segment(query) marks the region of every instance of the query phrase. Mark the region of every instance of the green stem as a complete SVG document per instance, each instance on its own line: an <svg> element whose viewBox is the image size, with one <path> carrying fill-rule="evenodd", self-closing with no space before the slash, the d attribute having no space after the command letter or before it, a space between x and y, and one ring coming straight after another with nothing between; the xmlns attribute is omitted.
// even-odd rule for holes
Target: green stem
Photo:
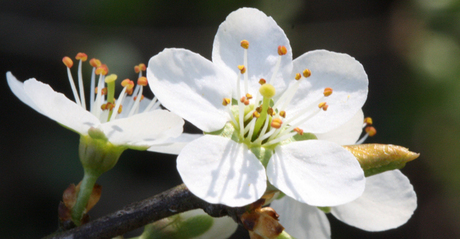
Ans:
<svg viewBox="0 0 460 239"><path fill-rule="evenodd" d="M72 220L78 227L81 223L81 220L84 212L86 211L86 207L92 193L96 181L100 175L97 175L93 173L89 173L85 170L84 176L80 186L80 188L75 205L72 209L71 216L72 216Z"/></svg>

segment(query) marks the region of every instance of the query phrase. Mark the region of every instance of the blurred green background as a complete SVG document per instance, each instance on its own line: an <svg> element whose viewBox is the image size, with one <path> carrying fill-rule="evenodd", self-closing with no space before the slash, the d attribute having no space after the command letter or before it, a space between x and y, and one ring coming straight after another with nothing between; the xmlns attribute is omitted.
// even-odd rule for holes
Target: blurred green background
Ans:
<svg viewBox="0 0 460 239"><path fill-rule="evenodd" d="M290 40L295 57L313 49L326 49L349 54L362 63L369 77L369 91L368 100L363 109L366 116L372 116L378 134L366 142L402 145L422 154L420 158L410 163L402 170L410 179L418 196L418 208L408 223L397 229L384 232L370 233L346 225L330 217L333 238L460 238L460 93L460 0L413 0L409 1L367 0L286 1L276 0L229 1L117 0L70 1L44 0L14 1L2 0L0 4L0 72L12 71L17 78L23 80L34 77L71 97L65 68L61 61L63 56L74 57L77 52L86 52L90 58L97 57L109 66L110 72L118 74L119 79L136 77L132 67L141 62L147 63L150 57L168 47L187 48L210 59L213 39L218 26L230 12L244 6L256 7L273 17L284 30ZM0 235L4 238L40 238L57 229L57 207L64 189L71 183L78 183L82 177L82 170L77 156L78 136L22 104L10 91L3 76L0 101L1 117L0 158ZM125 205L151 196L181 183L175 168L175 157L147 152L125 151L116 167L103 175L97 182L103 186L102 201L89 213L94 219L121 208ZM243 229L233 238L248 238Z"/></svg>

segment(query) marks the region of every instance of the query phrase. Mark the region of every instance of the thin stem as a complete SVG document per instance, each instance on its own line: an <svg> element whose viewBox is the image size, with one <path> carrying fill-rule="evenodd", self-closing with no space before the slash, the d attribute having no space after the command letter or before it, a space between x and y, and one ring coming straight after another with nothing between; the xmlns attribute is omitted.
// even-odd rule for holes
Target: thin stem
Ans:
<svg viewBox="0 0 460 239"><path fill-rule="evenodd" d="M90 198L94 186L99 175L95 175L91 173L89 173L85 170L84 176L80 186L80 190L78 194L76 202L72 210L71 217L72 215L72 220L78 227L81 223L81 219L86 208L88 202Z"/></svg>
<svg viewBox="0 0 460 239"><path fill-rule="evenodd" d="M142 201L133 203L120 210L76 228L63 232L47 236L46 239L56 239L71 238L76 239L83 238L87 239L96 238L112 238L118 235L121 235L155 221L189 210L201 208L211 216L216 217L229 216L233 218L236 222L241 223L238 217L247 210L246 207L233 208L219 204L210 204L198 198L192 194L184 184L182 184L157 195L146 199Z"/></svg>

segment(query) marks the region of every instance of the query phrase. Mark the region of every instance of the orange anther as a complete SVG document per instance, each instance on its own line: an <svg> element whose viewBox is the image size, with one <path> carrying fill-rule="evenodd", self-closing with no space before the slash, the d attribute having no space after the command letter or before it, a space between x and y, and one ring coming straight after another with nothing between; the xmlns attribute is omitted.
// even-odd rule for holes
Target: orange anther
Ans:
<svg viewBox="0 0 460 239"><path fill-rule="evenodd" d="M305 69L303 72L303 76L306 78L307 78L311 76L311 71L309 69Z"/></svg>
<svg viewBox="0 0 460 239"><path fill-rule="evenodd" d="M365 128L365 132L371 137L375 135L377 133L375 128L371 126L369 126Z"/></svg>
<svg viewBox="0 0 460 239"><path fill-rule="evenodd" d="M243 49L248 49L249 45L249 42L246 40L242 40L241 43L241 47L245 48Z"/></svg>
<svg viewBox="0 0 460 239"><path fill-rule="evenodd" d="M95 73L98 75L107 75L108 73L108 68L105 64L101 64L98 68L97 66Z"/></svg>
<svg viewBox="0 0 460 239"><path fill-rule="evenodd" d="M248 100L253 98L254 97L250 94L248 93L247 92L246 97Z"/></svg>
<svg viewBox="0 0 460 239"><path fill-rule="evenodd" d="M141 97L140 101L142 101L144 99L144 95L141 95ZM135 96L134 95L133 100L137 100L137 96Z"/></svg>
<svg viewBox="0 0 460 239"><path fill-rule="evenodd" d="M333 92L332 88L326 87L328 88L325 88L323 93L325 97L326 97L330 96Z"/></svg>
<svg viewBox="0 0 460 239"><path fill-rule="evenodd" d="M303 135L303 130L297 127L293 129L295 130L294 131L298 133L299 135Z"/></svg>
<svg viewBox="0 0 460 239"><path fill-rule="evenodd" d="M256 111L253 112L253 117L258 118L260 117L260 113Z"/></svg>
<svg viewBox="0 0 460 239"><path fill-rule="evenodd" d="M373 123L372 118L371 117L367 117L364 119L364 123L368 125L372 125Z"/></svg>
<svg viewBox="0 0 460 239"><path fill-rule="evenodd" d="M139 65L139 69L142 71L146 71L146 65L144 63L140 63Z"/></svg>
<svg viewBox="0 0 460 239"><path fill-rule="evenodd" d="M107 89L105 86L103 89L102 87L101 93L102 95L106 95L107 93ZM98 91L98 87L95 87L95 92L97 95Z"/></svg>
<svg viewBox="0 0 460 239"><path fill-rule="evenodd" d="M279 115L284 118L286 117L286 112L284 111L280 111Z"/></svg>
<svg viewBox="0 0 460 239"><path fill-rule="evenodd" d="M243 96L243 97L240 98L240 102L244 103L246 99L247 98Z"/></svg>
<svg viewBox="0 0 460 239"><path fill-rule="evenodd" d="M264 85L266 82L266 80L262 78L259 80L259 83L260 85Z"/></svg>
<svg viewBox="0 0 460 239"><path fill-rule="evenodd" d="M73 62L72 59L66 56L62 58L62 60L65 65L69 68L71 68L73 66Z"/></svg>
<svg viewBox="0 0 460 239"><path fill-rule="evenodd" d="M322 111L326 111L328 107L327 103L326 102L322 102L318 104L318 107L322 109L324 110Z"/></svg>
<svg viewBox="0 0 460 239"><path fill-rule="evenodd" d="M274 116L275 112L274 112L273 108L269 107L267 110L267 113L272 116Z"/></svg>
<svg viewBox="0 0 460 239"><path fill-rule="evenodd" d="M284 46L278 46L278 53L281 57L281 55L286 55L287 53L287 48Z"/></svg>
<svg viewBox="0 0 460 239"><path fill-rule="evenodd" d="M249 105L250 101L246 99L243 103L246 105Z"/></svg>
<svg viewBox="0 0 460 239"><path fill-rule="evenodd" d="M80 60L84 62L85 61L87 60L87 55L85 53L81 53L81 52L77 54L75 58L76 60Z"/></svg>
<svg viewBox="0 0 460 239"><path fill-rule="evenodd" d="M148 82L147 83L147 78L142 76L142 77L139 78L137 82L137 84L143 86L147 86Z"/></svg>
<svg viewBox="0 0 460 239"><path fill-rule="evenodd" d="M135 68L134 69L135 73L139 73L140 71L139 66L137 65L133 67Z"/></svg>
<svg viewBox="0 0 460 239"><path fill-rule="evenodd" d="M225 106L229 105L231 102L232 101L228 98L224 98L223 101L222 105L223 104Z"/></svg>
<svg viewBox="0 0 460 239"><path fill-rule="evenodd" d="M246 71L246 67L243 65L238 65L238 69L240 70L241 74L244 74Z"/></svg>
<svg viewBox="0 0 460 239"><path fill-rule="evenodd" d="M127 90L132 89L134 86L134 82L129 79L126 79L122 81L121 84L123 87L127 87Z"/></svg>
<svg viewBox="0 0 460 239"><path fill-rule="evenodd" d="M276 128L276 129L280 128L282 124L282 120L280 118L277 118L273 119L271 123L271 127Z"/></svg>
<svg viewBox="0 0 460 239"><path fill-rule="evenodd" d="M102 66L101 65L101 61L95 58L92 58L89 62L91 66L96 67Z"/></svg>
<svg viewBox="0 0 460 239"><path fill-rule="evenodd" d="M296 73L295 78L295 80L300 80L301 78L301 74L300 73Z"/></svg>

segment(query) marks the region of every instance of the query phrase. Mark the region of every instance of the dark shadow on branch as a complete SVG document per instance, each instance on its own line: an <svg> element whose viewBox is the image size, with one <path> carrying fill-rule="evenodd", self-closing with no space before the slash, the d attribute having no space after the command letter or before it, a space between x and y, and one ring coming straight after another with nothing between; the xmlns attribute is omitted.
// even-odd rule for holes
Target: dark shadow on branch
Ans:
<svg viewBox="0 0 460 239"><path fill-rule="evenodd" d="M210 204L198 198L192 194L184 184L182 184L159 194L139 202L136 202L126 206L120 210L85 224L81 226L67 231L55 233L44 238L45 239L72 238L72 239L87 238L110 238L121 235L155 221L183 212L194 209L202 209L212 217L231 216L235 222L240 223L239 216L246 211L246 207L234 208L219 204Z"/></svg>

